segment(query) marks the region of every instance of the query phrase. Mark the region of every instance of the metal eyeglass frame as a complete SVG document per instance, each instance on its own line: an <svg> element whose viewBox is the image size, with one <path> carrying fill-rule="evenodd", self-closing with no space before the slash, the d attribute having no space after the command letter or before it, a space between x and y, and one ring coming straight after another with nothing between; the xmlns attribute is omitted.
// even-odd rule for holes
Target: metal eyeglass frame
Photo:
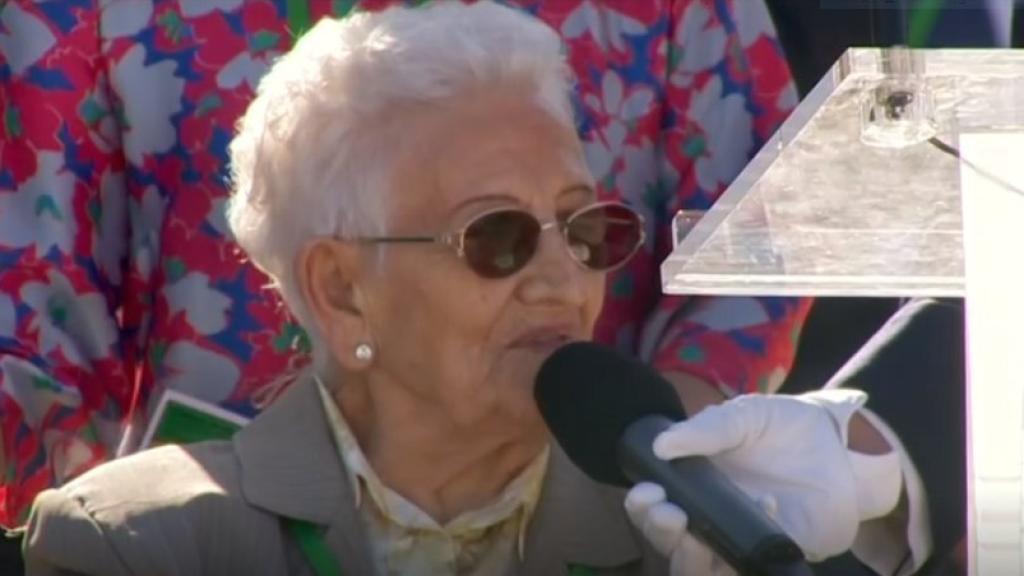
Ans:
<svg viewBox="0 0 1024 576"><path fill-rule="evenodd" d="M465 259L465 234L470 227L482 219L493 214L504 212L523 212L534 218L540 225L540 234L554 228L559 228L571 257L581 266L591 271L610 272L626 264L646 241L646 222L644 216L627 205L619 202L603 201L589 204L578 209L564 219L542 222L531 213L525 210L513 208L497 208L480 213L460 228L454 231L434 236L374 236L342 239L366 244L387 243L436 243L452 248L460 259ZM599 270L588 267L573 254L568 234L568 223L582 213L607 206L615 206L624 208L634 213L637 217L639 228L638 240L624 259L614 266Z"/></svg>

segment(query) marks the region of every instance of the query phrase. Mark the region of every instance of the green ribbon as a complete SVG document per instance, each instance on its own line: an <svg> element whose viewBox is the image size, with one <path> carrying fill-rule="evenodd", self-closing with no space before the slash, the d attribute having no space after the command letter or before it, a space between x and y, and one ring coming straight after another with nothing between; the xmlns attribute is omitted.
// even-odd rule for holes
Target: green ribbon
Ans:
<svg viewBox="0 0 1024 576"><path fill-rule="evenodd" d="M337 560L324 541L320 527L312 523L295 519L283 519L287 530L297 543L306 557L316 576L344 576Z"/></svg>

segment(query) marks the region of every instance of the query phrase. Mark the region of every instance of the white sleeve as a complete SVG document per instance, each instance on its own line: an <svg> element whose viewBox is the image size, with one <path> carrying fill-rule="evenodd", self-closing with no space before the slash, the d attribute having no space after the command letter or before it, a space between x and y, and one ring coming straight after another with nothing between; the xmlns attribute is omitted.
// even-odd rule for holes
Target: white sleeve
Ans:
<svg viewBox="0 0 1024 576"><path fill-rule="evenodd" d="M851 458L858 473L858 482L890 483L892 475L902 475L904 499L904 513L862 522L851 550L856 557L878 574L901 576L914 573L931 554L932 544L925 488L915 467L898 436L876 415L866 408L862 408L861 413L882 435L893 448L895 452L886 455L874 456L851 452Z"/></svg>

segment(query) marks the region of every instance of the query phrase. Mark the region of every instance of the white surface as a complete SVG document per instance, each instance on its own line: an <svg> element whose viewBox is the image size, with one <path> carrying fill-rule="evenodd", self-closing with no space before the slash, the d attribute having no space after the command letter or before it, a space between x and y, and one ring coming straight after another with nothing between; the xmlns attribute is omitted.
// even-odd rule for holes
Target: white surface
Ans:
<svg viewBox="0 0 1024 576"><path fill-rule="evenodd" d="M1024 573L1022 482L1024 438L1024 378L1017 359L1024 355L1024 260L1019 254L1024 245L1024 147L1024 133L993 133L960 134L965 250L970 445L973 504L971 511L971 574L982 576L1003 576ZM1019 190L1013 191L984 175L985 171Z"/></svg>

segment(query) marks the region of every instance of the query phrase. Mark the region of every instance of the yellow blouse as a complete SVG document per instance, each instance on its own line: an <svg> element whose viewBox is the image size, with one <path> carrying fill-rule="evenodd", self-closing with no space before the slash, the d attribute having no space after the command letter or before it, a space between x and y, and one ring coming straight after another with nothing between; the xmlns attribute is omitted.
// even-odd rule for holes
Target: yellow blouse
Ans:
<svg viewBox="0 0 1024 576"><path fill-rule="evenodd" d="M369 464L355 437L327 389L318 378L318 386L335 441L347 470L355 498L355 505L362 515L379 575L488 576L509 573L522 555L527 524L538 501L548 461L549 450L545 449L521 474L511 481L494 502L482 508L464 513L442 526L420 508L383 484ZM370 499L362 498L364 491Z"/></svg>

